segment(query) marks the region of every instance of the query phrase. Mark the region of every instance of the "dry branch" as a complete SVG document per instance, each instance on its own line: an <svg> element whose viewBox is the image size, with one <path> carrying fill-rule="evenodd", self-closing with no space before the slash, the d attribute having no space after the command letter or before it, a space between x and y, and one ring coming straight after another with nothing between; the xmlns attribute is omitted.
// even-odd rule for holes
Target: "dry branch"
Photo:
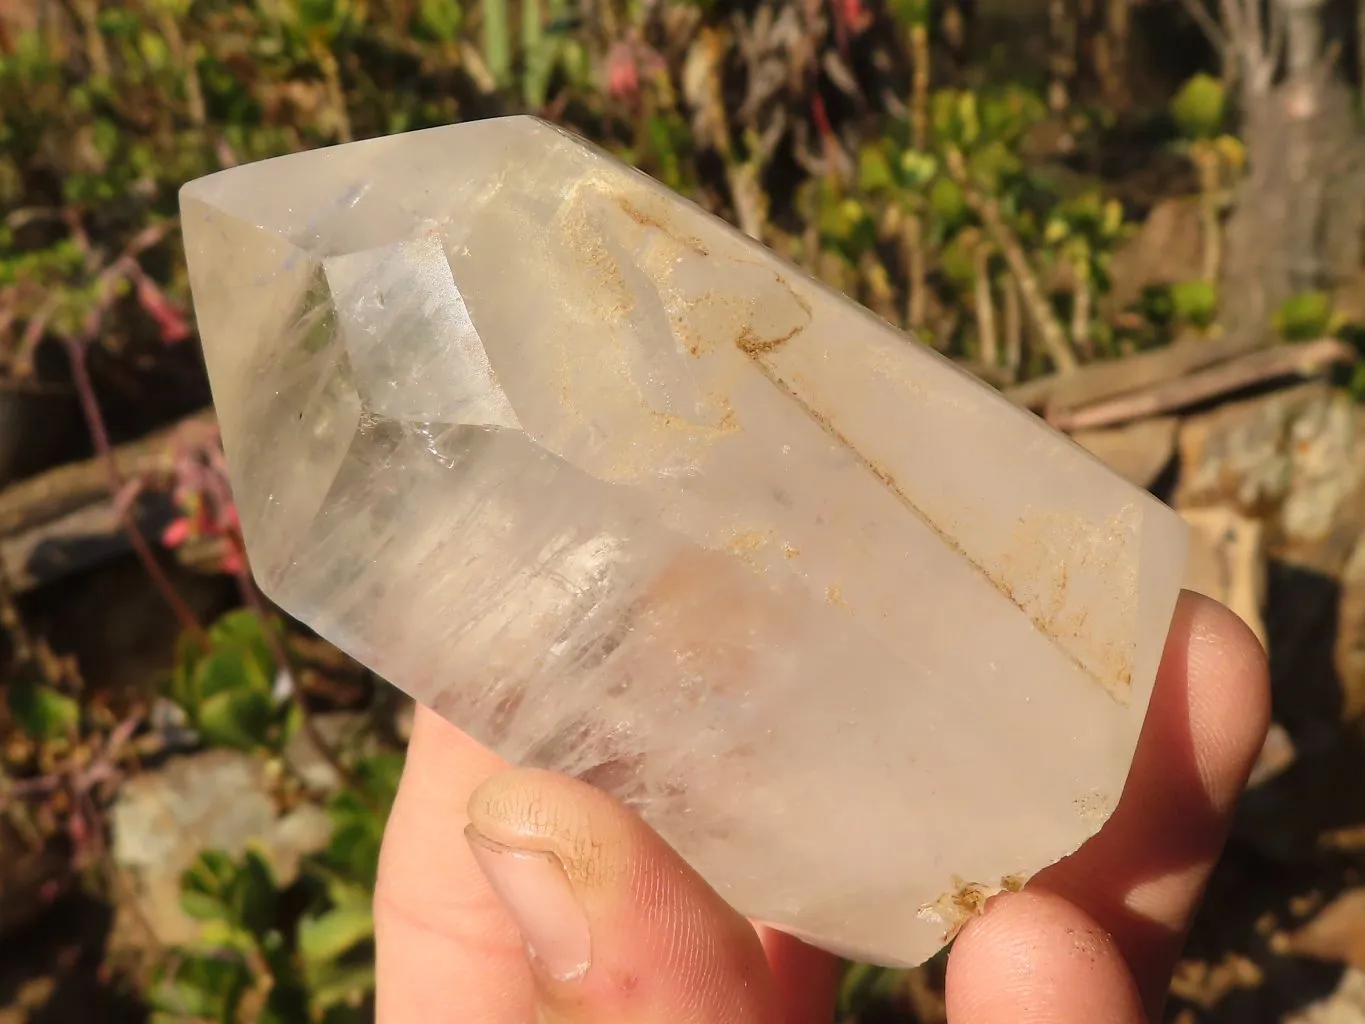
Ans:
<svg viewBox="0 0 1365 1024"><path fill-rule="evenodd" d="M96 457L53 469L0 491L0 560L15 590L26 591L66 573L126 551L127 547L122 538L120 509L108 488L108 466L102 458ZM167 476L171 470L171 443L174 433L190 422L213 423L212 411L204 410L171 427L147 437L115 447L114 454L121 477L132 480ZM193 558L192 549L184 553Z"/></svg>
<svg viewBox="0 0 1365 1024"><path fill-rule="evenodd" d="M977 215L1007 264L1018 285L1025 308L1057 371L1062 374L1070 374L1078 369L1079 363L1016 236L1005 222L994 199L983 195L972 183L962 153L950 149L946 161L950 173L962 191L967 203Z"/></svg>
<svg viewBox="0 0 1365 1024"><path fill-rule="evenodd" d="M1193 339L1176 342L1170 346L1140 353L1122 359L1089 364L1070 374L1055 374L1035 379L1009 389L1005 394L1015 403L1034 410L1046 409L1052 414L1154 386L1244 354L1257 346L1239 337L1229 336L1215 340Z"/></svg>
<svg viewBox="0 0 1365 1024"><path fill-rule="evenodd" d="M1254 386L1290 376L1312 376L1334 365L1354 362L1359 357L1353 346L1336 339L1328 338L1312 342L1282 346L1255 352L1185 377L1165 380L1144 391L1127 394L1070 411L1050 413L1047 421L1059 430L1074 430L1111 426L1182 409Z"/></svg>

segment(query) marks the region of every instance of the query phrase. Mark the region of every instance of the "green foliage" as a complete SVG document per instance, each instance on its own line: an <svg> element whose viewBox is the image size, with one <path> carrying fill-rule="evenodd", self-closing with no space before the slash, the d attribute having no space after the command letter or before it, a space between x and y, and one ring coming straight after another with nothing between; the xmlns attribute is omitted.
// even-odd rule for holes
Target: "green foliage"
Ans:
<svg viewBox="0 0 1365 1024"><path fill-rule="evenodd" d="M463 10L460 4L454 0L420 0L416 13L414 28L419 39L442 43L451 43L457 39L463 23Z"/></svg>
<svg viewBox="0 0 1365 1024"><path fill-rule="evenodd" d="M188 1024L191 1020L226 1024L238 1020L238 1008L251 983L251 973L246 963L239 956L228 959L206 954L187 953L170 959L159 971L148 992L148 1002L152 1010L151 1021L155 1024Z"/></svg>
<svg viewBox="0 0 1365 1024"><path fill-rule="evenodd" d="M6 695L11 716L27 736L39 742L73 738L80 720L80 706L76 699L31 678L19 677L9 681L6 687Z"/></svg>
<svg viewBox="0 0 1365 1024"><path fill-rule="evenodd" d="M1202 328L1211 325L1217 316L1219 305L1218 287L1216 283L1203 280L1194 280L1175 283L1169 287L1170 315L1173 322L1179 324L1188 324Z"/></svg>
<svg viewBox="0 0 1365 1024"><path fill-rule="evenodd" d="M233 1024L247 999L263 1001L260 1019L279 1022L325 1021L335 1024L365 1020L374 987L372 896L386 814L395 794L402 761L396 753L381 753L355 763L356 790L343 789L328 801L333 834L324 852L304 863L299 881L282 891L262 854L250 848L237 858L220 851L205 851L181 878L182 908L201 925L201 934L193 944L170 952L161 965L149 997L159 1022ZM303 913L288 909L303 899Z"/></svg>
<svg viewBox="0 0 1365 1024"><path fill-rule="evenodd" d="M1212 139L1218 135L1226 119L1226 91L1221 80L1200 72L1187 81L1170 105L1171 116L1182 135L1188 139Z"/></svg>
<svg viewBox="0 0 1365 1024"><path fill-rule="evenodd" d="M296 724L294 704L276 693L275 679L277 671L266 631L275 625L263 623L253 611L243 609L223 617L209 629L206 649L190 638L183 639L169 684L169 695L185 712L191 725L207 742L244 750L279 748Z"/></svg>
<svg viewBox="0 0 1365 1024"><path fill-rule="evenodd" d="M994 229L981 222L978 203L988 200L1040 274L1065 264L1074 289L1087 288L1092 301L1111 287L1110 267L1115 249L1132 233L1121 205L1092 188L1071 195L1024 159L1024 141L1049 114L1043 98L1028 89L1012 85L984 90L942 89L929 96L927 148L922 152L910 145L911 129L902 121L865 143L857 150L855 172L847 183L834 179L811 180L803 188L799 209L807 221L819 225L819 244L868 279L867 262L885 260L903 245L904 225L913 222L933 272L929 283L940 303L974 310L984 294L998 293L996 281L1010 272L999 253ZM1074 296L1063 289L1051 296L1059 316L1074 307ZM1086 334L1108 344L1112 336L1107 323L1091 322ZM974 290L985 247L985 265L993 280L985 293ZM951 170L958 157L966 177ZM971 328L958 319L959 330Z"/></svg>
<svg viewBox="0 0 1365 1024"><path fill-rule="evenodd" d="M375 809L389 807L396 794L403 765L402 756L392 752L380 752L360 761L355 767L353 778L357 789L342 789L329 800L328 813L332 823L330 843L315 865L318 872L343 884L355 884L367 889L373 886L377 878L384 819Z"/></svg>
<svg viewBox="0 0 1365 1024"><path fill-rule="evenodd" d="M849 1014L863 1013L875 1008L893 1005L906 989L906 972L867 964L856 963L846 966L840 989L838 1019L845 1019Z"/></svg>
<svg viewBox="0 0 1365 1024"><path fill-rule="evenodd" d="M928 26L932 10L931 0L892 0L888 5L889 12L903 27L920 26Z"/></svg>
<svg viewBox="0 0 1365 1024"><path fill-rule="evenodd" d="M1275 331L1288 341L1306 341L1320 338L1332 333L1336 326L1331 296L1323 291L1307 291L1293 296L1286 300L1273 316L1273 324Z"/></svg>
<svg viewBox="0 0 1365 1024"><path fill-rule="evenodd" d="M372 902L386 817L397 791L404 758L396 751L380 750L359 758L336 755L346 762L346 782L325 800L332 831L325 849L301 864L299 879L283 890L262 853L250 848L237 857L216 849L203 852L181 879L182 908L202 927L197 941L166 956L149 997L159 1024L232 1024L243 1017L286 1024L308 1021L344 1024L366 1020L374 987ZM280 648L267 631L277 627L247 609L226 614L208 629L208 647L185 641L168 690L207 743L264 752L279 760L302 712L298 696L278 693L273 683L277 668L272 651Z"/></svg>
<svg viewBox="0 0 1365 1024"><path fill-rule="evenodd" d="M217 922L227 928L231 936L264 934L272 925L278 895L273 874L261 854L249 849L238 863L220 851L205 851L185 873L181 881L182 907L189 916L200 921Z"/></svg>

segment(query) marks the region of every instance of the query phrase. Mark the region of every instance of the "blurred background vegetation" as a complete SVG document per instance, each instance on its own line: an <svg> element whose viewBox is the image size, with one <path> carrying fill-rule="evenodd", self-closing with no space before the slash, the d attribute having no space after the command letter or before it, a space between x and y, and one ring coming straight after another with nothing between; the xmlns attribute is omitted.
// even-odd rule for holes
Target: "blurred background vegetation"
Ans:
<svg viewBox="0 0 1365 1024"><path fill-rule="evenodd" d="M1358 896L1365 800L1357 722L1365 697L1365 378L1357 363L1365 316L1365 187L1360 108L1365 13L1338 0L0 0L0 597L5 699L0 710L0 1021L339 1022L369 1020L373 981L370 900L385 812L395 790L410 709L392 689L263 602L244 558L195 336L176 224L178 186L211 170L299 149L519 110L569 125L739 227L1053 423L1206 529L1209 587L1258 626L1276 662L1277 723L1233 842L1173 987L1173 1020L1365 1020L1365 898ZM910 973L850 967L841 1015L846 1021L942 1021L940 960Z"/></svg>

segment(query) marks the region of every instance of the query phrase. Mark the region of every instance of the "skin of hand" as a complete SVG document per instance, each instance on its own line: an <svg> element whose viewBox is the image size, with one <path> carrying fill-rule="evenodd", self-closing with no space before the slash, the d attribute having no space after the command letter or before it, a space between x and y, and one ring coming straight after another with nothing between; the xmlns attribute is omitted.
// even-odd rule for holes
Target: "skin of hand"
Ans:
<svg viewBox="0 0 1365 1024"><path fill-rule="evenodd" d="M753 925L725 904L658 836L618 802L586 784L547 772L512 767L436 716L422 711L416 717L403 781L388 825L375 898L379 1024L830 1024L840 970L836 959L783 935ZM997 896L961 931L948 962L947 1003L951 1024L1130 1024L1157 1020L1185 933L1225 839L1230 817L1269 727L1269 691L1265 653L1243 622L1216 602L1185 592L1178 605L1132 771L1118 808L1099 833L1071 857L1039 873L1021 892Z"/></svg>

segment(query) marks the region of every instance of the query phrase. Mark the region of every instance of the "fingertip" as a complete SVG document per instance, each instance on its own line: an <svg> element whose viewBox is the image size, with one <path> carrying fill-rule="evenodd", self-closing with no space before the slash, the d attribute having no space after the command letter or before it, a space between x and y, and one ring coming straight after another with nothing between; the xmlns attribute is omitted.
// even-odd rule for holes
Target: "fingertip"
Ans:
<svg viewBox="0 0 1365 1024"><path fill-rule="evenodd" d="M1161 669L1164 682L1154 699L1158 714L1177 715L1189 723L1198 772L1212 810L1226 816L1241 793L1265 739L1271 721L1271 699L1267 653L1253 631L1240 617L1219 601L1187 590L1178 605Z"/></svg>
<svg viewBox="0 0 1365 1024"><path fill-rule="evenodd" d="M1145 1019L1140 993L1117 943L1092 917L1066 899L1047 892L1024 892L993 898L983 915L962 930L950 955L946 983L947 1016L956 1024L1084 1024L1101 1021L1111 1024L1141 1024Z"/></svg>

